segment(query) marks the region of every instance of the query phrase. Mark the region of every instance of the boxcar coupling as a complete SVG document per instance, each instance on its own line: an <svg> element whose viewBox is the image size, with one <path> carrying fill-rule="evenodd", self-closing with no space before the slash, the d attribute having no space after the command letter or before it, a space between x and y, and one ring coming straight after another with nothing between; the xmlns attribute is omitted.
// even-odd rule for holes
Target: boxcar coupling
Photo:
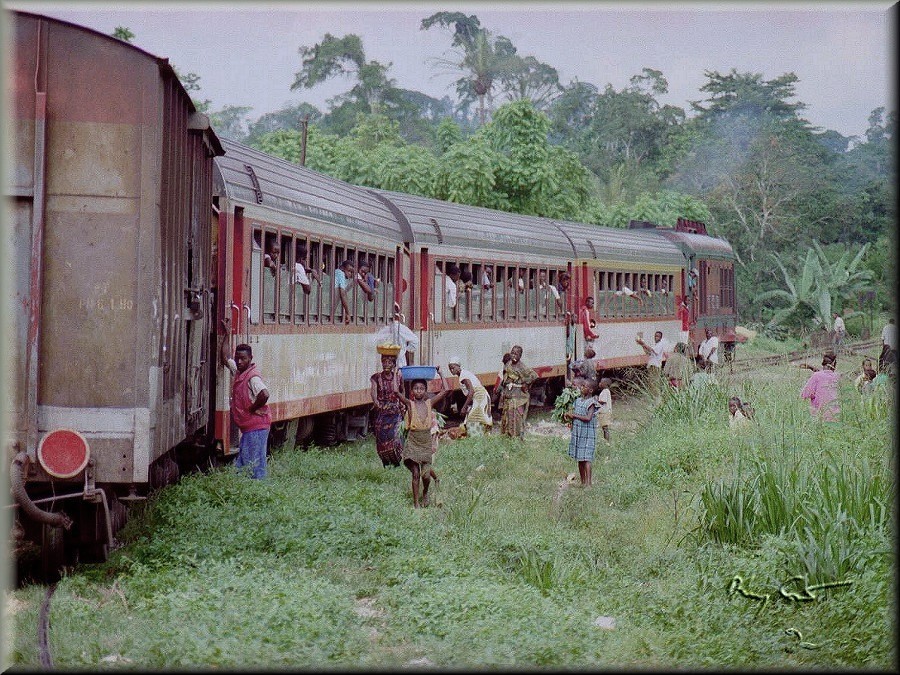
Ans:
<svg viewBox="0 0 900 675"><path fill-rule="evenodd" d="M177 478L179 469L234 454L238 438L229 416L230 377L215 357L218 338L249 343L266 372L273 422L280 434L329 443L367 433L370 374L380 368L373 334L393 317L395 303L420 341L415 364L442 364L456 354L487 387L492 388L502 354L519 343L541 379L532 396L544 399L560 389L568 355L580 357L585 349L580 327L572 320L587 297L593 297L598 370L645 365L647 358L634 336L659 331L675 343L686 325L694 352L708 326L720 339L727 354L735 340L734 254L728 242L707 235L704 224L682 219L669 230L642 221L620 229L508 213L352 185L218 137L192 103L167 62L117 39L64 22L24 12L11 12L13 164L7 195L13 220L14 390L7 445L19 522L26 537L44 545L46 567L53 568L73 558L103 559L126 514L123 504ZM353 283L346 310L334 287L334 274L344 261L369 265L372 298ZM448 278L458 270L466 285L460 293L448 293ZM220 336L225 317L230 318L231 336ZM298 283L298 263L309 283Z"/></svg>

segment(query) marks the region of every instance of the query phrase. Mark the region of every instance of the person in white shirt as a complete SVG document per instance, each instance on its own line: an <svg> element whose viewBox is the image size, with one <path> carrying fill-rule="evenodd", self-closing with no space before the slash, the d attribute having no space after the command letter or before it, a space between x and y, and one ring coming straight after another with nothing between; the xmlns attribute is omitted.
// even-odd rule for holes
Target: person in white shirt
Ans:
<svg viewBox="0 0 900 675"><path fill-rule="evenodd" d="M609 378L602 378L599 383L599 393L596 398L598 402L597 415L597 425L601 427L604 440L610 444L610 427L612 416L612 400L610 391L611 381Z"/></svg>
<svg viewBox="0 0 900 675"><path fill-rule="evenodd" d="M376 345L388 341L403 347L397 356L396 368L400 368L408 364L407 353L414 354L420 345L420 338L402 322L403 318L399 305L395 302L393 318L391 323L380 328L373 336L372 340Z"/></svg>
<svg viewBox="0 0 900 675"><path fill-rule="evenodd" d="M643 339L642 334L639 333L636 341L643 349L648 356L647 368L650 376L648 384L650 391L655 395L660 390L662 383L662 368L665 354L669 347L668 342L663 340L663 335L661 331L656 331L654 335L654 344L647 344Z"/></svg>
<svg viewBox="0 0 900 675"><path fill-rule="evenodd" d="M845 323L841 316L837 313L833 313L833 332L834 330L833 342L835 349L840 349L844 338L846 335L846 330Z"/></svg>
<svg viewBox="0 0 900 675"><path fill-rule="evenodd" d="M703 369L711 373L719 362L719 356L718 352L719 342L719 338L713 334L712 329L708 327L705 330L706 339L700 345L698 351L700 358L700 364Z"/></svg>
<svg viewBox="0 0 900 675"><path fill-rule="evenodd" d="M453 355L449 360L448 368L452 374L458 377L460 387L466 399L459 413L465 416L464 425L469 436L478 436L483 435L486 429L492 427L491 406L490 397L486 389L475 374L461 366L461 358Z"/></svg>
<svg viewBox="0 0 900 675"><path fill-rule="evenodd" d="M448 308L455 308L457 304L458 290L457 283L460 278L461 272L459 267L455 265L451 265L447 268L447 272L445 280L446 306Z"/></svg>

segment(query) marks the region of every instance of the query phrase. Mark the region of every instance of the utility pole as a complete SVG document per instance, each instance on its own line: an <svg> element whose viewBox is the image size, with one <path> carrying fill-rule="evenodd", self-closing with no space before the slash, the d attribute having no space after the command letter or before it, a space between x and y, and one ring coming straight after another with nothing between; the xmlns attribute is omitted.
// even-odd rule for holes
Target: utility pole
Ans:
<svg viewBox="0 0 900 675"><path fill-rule="evenodd" d="M300 162L301 166L305 166L308 128L309 116L308 113L301 121L301 129L302 133L301 144L301 155Z"/></svg>

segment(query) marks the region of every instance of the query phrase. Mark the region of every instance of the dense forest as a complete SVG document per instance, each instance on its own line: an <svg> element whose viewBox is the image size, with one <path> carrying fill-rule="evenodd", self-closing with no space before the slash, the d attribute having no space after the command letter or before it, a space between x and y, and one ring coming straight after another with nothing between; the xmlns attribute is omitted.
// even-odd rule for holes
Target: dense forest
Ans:
<svg viewBox="0 0 900 675"><path fill-rule="evenodd" d="M398 86L390 76L391 65L368 59L360 36L326 34L318 44L299 47L298 69L291 90L300 94L331 78L346 78L349 90L329 100L325 111L303 102L251 119L251 108L231 106L209 111L210 102L201 100L199 78L191 73L181 78L220 134L355 184L522 213L624 228L632 218L671 227L679 216L706 222L710 232L731 242L738 256L738 301L741 321L776 336L787 330L830 328L832 311L841 311L854 332L869 329L872 315L893 307L895 192L894 138L897 112L878 108L871 112L863 139L810 125L794 90L799 78L791 72L766 80L761 73L704 71L706 81L688 110L658 102L669 86L663 72L646 66L622 89L578 81L560 83L556 68L520 52L509 39L483 26L477 16L443 11L422 20L421 29L445 32L449 44L446 54L427 61L437 71L457 74L454 97L436 98Z"/></svg>

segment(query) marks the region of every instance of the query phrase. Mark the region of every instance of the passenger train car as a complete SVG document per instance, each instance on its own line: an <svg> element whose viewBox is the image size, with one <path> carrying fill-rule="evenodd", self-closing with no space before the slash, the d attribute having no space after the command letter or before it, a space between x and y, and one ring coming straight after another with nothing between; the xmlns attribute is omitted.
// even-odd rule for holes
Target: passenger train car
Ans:
<svg viewBox="0 0 900 675"><path fill-rule="evenodd" d="M329 443L365 435L368 424L370 375L379 368L373 334L391 320L395 303L421 342L414 362L445 365L453 353L488 386L493 386L503 353L518 343L541 379L532 396L545 401L561 388L568 356L583 355L582 329L571 320L587 296L594 296L599 370L645 365L647 358L634 337L659 330L675 342L683 327L676 308L683 297L688 301L694 349L709 325L725 343L734 342L734 255L727 242L707 235L702 224L682 220L669 231L643 222L625 230L519 215L352 185L218 137L198 113L168 63L128 44L72 24L22 12L11 12L13 161L7 192L12 221L13 396L6 439L16 506L24 536L43 543L50 568L80 551L82 559L103 558L125 516L123 505L178 477L178 467L234 454L238 436L229 416L230 374L216 359L218 340L250 343L268 386L276 436ZM334 271L344 261L369 263L378 283L372 301L353 283L346 314L334 288ZM448 304L448 275L455 265L470 283ZM298 261L312 273L309 294L294 279ZM698 282L691 287L690 269L699 269Z"/></svg>

